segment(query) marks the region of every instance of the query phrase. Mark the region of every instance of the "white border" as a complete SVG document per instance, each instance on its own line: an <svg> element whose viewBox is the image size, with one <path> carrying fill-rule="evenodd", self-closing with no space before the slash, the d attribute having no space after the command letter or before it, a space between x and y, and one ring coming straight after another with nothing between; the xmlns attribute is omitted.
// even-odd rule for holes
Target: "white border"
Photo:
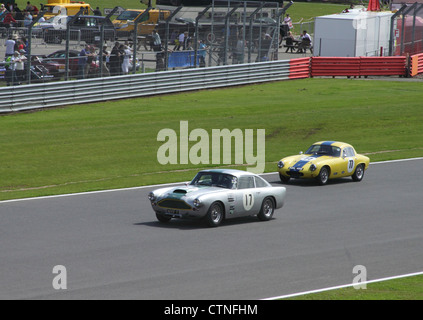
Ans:
<svg viewBox="0 0 423 320"><path fill-rule="evenodd" d="M284 299L294 297L311 294L317 293L334 290L351 287L359 285L359 286L363 285L368 284L392 280L420 275L423 275L423 271L419 272L413 273L383 278L364 282L348 284L344 285L337 286L320 289L308 291L297 293L285 295L262 299L260 300L273 300Z"/></svg>
<svg viewBox="0 0 423 320"><path fill-rule="evenodd" d="M6 200L0 201L0 205L4 203L8 203L25 201L38 200L49 199L74 196L96 194L112 192L125 191L137 190L154 187L163 187L182 184L186 182L174 182L176 183L161 184L141 186L137 187L133 187L117 189L104 190L84 192L67 194L56 195L37 197L26 198L18 199ZM412 158L393 160L374 162L369 163L372 165L391 163L408 161L419 160L423 160L423 157L419 157L415 158ZM271 172L269 173L264 173L260 175L270 175L278 173L276 172Z"/></svg>

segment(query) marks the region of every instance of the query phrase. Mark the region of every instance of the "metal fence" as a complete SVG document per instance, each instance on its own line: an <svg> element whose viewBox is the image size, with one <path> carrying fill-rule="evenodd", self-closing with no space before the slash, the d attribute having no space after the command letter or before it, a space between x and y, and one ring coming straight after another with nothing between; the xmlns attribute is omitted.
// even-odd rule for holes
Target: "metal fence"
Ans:
<svg viewBox="0 0 423 320"><path fill-rule="evenodd" d="M4 113L82 103L106 101L116 99L120 99L195 90L248 84L289 79L290 75L290 59L277 61L214 67L165 71L160 72L101 78L55 82L40 84L33 84L29 86L16 86L0 88L0 113Z"/></svg>
<svg viewBox="0 0 423 320"><path fill-rule="evenodd" d="M390 37L391 41L389 55L411 55L423 52L423 4L416 2L414 4L404 5L393 15L391 23L391 33Z"/></svg>
<svg viewBox="0 0 423 320"><path fill-rule="evenodd" d="M281 24L284 14L291 3L282 8L279 3L254 3L229 1L227 6L221 7L215 6L213 1L211 5L206 7L169 7L160 9L161 13L156 23L146 24L143 17L138 17L132 22L137 33L131 32L121 37L110 21L115 11L110 12L107 17L84 16L82 11L71 17L59 16L43 21L42 16L46 13L41 13L26 27L0 27L0 46L4 48L8 40L15 41L15 50L21 40L26 52L21 59L25 59L25 72L5 72L6 63L0 63L0 80L6 80L7 85L49 82L53 80L71 80L166 70L261 62L279 60L278 48L282 43L285 28ZM155 47L151 32L155 28L161 39L161 46ZM148 11L154 8L147 8L144 15L148 17Z"/></svg>

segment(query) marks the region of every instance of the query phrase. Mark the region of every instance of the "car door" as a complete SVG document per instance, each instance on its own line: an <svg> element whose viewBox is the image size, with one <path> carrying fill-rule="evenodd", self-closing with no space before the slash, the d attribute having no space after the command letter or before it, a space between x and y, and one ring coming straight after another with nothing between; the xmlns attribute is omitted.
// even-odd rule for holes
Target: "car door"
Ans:
<svg viewBox="0 0 423 320"><path fill-rule="evenodd" d="M238 178L237 190L235 192L236 198L236 202L234 210L234 215L239 216L244 216L253 215L257 213L260 207L261 203L259 197L260 195L255 187L254 176L246 175Z"/></svg>
<svg viewBox="0 0 423 320"><path fill-rule="evenodd" d="M354 172L356 163L355 162L355 152L353 148L349 147L345 147L342 151L341 156L341 167L339 171L339 176L345 177L346 176L351 176Z"/></svg>

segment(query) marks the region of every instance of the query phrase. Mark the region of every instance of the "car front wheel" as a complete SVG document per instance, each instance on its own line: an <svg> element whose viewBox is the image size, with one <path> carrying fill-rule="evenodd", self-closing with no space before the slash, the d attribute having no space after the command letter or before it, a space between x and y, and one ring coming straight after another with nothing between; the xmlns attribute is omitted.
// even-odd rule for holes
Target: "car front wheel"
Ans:
<svg viewBox="0 0 423 320"><path fill-rule="evenodd" d="M329 171L328 167L324 166L326 167L321 168L320 172L316 179L319 185L324 185L328 182L329 178Z"/></svg>
<svg viewBox="0 0 423 320"><path fill-rule="evenodd" d="M157 212L156 213L156 217L158 220L159 221L163 223L169 222L171 219L171 217L161 213Z"/></svg>
<svg viewBox="0 0 423 320"><path fill-rule="evenodd" d="M205 217L206 224L211 227L216 227L220 225L223 220L224 216L224 212L223 207L219 202L214 202L210 207Z"/></svg>

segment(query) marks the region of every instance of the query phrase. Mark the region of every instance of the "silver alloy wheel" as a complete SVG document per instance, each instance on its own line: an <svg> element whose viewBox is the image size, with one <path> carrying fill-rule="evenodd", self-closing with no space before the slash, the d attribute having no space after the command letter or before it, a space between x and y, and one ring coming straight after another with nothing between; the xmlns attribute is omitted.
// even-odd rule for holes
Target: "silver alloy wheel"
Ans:
<svg viewBox="0 0 423 320"><path fill-rule="evenodd" d="M220 205L218 204L214 204L211 210L210 215L212 221L216 224L217 224L221 221L222 217L222 209Z"/></svg>
<svg viewBox="0 0 423 320"><path fill-rule="evenodd" d="M266 198L263 204L263 215L268 218L272 216L274 211L273 201L269 198Z"/></svg>

